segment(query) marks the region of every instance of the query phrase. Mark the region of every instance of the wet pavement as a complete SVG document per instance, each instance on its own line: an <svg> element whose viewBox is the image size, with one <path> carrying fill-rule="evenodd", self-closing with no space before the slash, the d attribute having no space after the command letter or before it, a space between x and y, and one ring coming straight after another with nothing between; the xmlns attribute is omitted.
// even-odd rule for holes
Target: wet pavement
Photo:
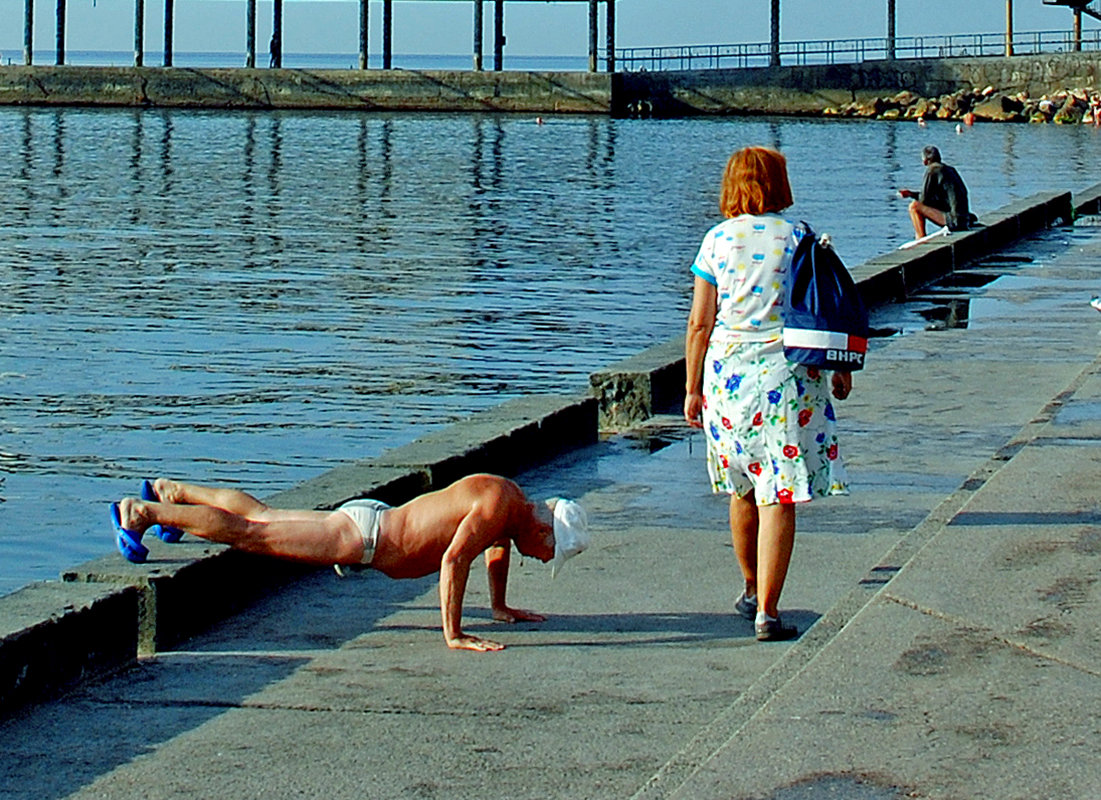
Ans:
<svg viewBox="0 0 1101 800"><path fill-rule="evenodd" d="M1101 598L1095 586L1101 558L1101 317L1087 303L1101 284L1101 226L1049 231L967 271L995 279L941 287L877 314L878 339L838 416L853 494L801 508L796 549L781 608L803 633L791 643L759 644L731 607L740 587L725 524L726 500L708 493L702 438L673 417L660 417L518 478L531 495L574 495L589 509L595 544L552 581L546 566L514 557L511 602L550 615L544 624L501 625L489 619L485 579L474 575L467 594L466 630L507 644L500 654L451 652L442 645L435 579L396 582L368 572L347 581L321 571L170 652L147 658L123 673L24 712L0 726L0 797L693 798L889 800L895 798L1099 798L1101 668Z"/></svg>

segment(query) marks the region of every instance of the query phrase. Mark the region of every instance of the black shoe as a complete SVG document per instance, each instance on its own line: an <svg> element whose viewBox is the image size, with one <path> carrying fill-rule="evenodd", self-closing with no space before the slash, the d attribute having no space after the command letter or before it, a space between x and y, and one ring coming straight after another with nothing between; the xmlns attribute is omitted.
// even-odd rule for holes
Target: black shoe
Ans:
<svg viewBox="0 0 1101 800"><path fill-rule="evenodd" d="M736 600L734 608L737 614L748 620L755 620L758 608L756 598L747 598L744 592Z"/></svg>
<svg viewBox="0 0 1101 800"><path fill-rule="evenodd" d="M785 641L795 638L798 634L798 629L793 625L789 626L784 624L780 618L773 620L768 620L763 623L759 622L755 624L756 639L759 641Z"/></svg>

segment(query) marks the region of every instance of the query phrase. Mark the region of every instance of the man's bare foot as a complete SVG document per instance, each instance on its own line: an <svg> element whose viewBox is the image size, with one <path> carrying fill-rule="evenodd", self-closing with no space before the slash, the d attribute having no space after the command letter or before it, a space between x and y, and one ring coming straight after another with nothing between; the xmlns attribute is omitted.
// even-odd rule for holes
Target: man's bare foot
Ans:
<svg viewBox="0 0 1101 800"><path fill-rule="evenodd" d="M493 608L492 615L494 620L507 623L524 622L545 622L547 617L527 610L511 608L506 606L501 608Z"/></svg>
<svg viewBox="0 0 1101 800"><path fill-rule="evenodd" d="M159 501L167 503L175 503L180 501L177 495L178 484L174 481L163 477L153 480L153 487Z"/></svg>
<svg viewBox="0 0 1101 800"><path fill-rule="evenodd" d="M470 635L463 634L447 641L448 647L452 649L462 649L482 652L491 651L499 651L505 649L503 645L493 641Z"/></svg>
<svg viewBox="0 0 1101 800"><path fill-rule="evenodd" d="M149 510L143 501L135 498L126 497L119 502L119 514L122 527L137 533L143 532L153 523Z"/></svg>

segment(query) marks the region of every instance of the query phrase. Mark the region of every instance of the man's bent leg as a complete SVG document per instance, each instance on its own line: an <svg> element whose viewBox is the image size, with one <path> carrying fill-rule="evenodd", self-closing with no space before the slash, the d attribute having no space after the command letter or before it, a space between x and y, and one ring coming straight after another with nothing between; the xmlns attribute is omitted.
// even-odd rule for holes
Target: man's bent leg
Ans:
<svg viewBox="0 0 1101 800"><path fill-rule="evenodd" d="M929 220L940 226L946 225L946 217L944 212L915 200L909 204L909 212L915 233L915 238L923 238L926 234L926 220Z"/></svg>

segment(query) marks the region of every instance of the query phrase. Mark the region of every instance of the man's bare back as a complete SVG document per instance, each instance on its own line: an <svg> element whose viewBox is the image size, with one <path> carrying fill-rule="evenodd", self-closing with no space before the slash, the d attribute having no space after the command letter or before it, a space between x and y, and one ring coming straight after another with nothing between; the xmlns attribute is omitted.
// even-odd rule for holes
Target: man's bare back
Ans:
<svg viewBox="0 0 1101 800"><path fill-rule="evenodd" d="M499 540L511 538L508 532L531 527L535 509L516 485L506 479L490 475L470 475L443 489L425 494L385 512L382 520L379 539L371 567L393 578L418 578L438 571L444 555L461 531L472 539L464 543L466 548L475 548L479 554Z"/></svg>

